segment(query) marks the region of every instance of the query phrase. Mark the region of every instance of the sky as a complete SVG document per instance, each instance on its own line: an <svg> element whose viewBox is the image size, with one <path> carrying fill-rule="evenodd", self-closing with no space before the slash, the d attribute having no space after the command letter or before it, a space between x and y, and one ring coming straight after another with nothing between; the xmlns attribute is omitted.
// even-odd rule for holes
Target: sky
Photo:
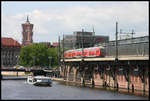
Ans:
<svg viewBox="0 0 150 101"><path fill-rule="evenodd" d="M29 19L30 23L34 24L33 31L33 42L56 42L58 41L58 37L60 36L62 40L63 34L71 35L76 31L82 31L83 28L85 32L86 31L92 31L94 26L95 35L109 36L110 41L111 40L115 40L116 24L117 21L118 23L118 31L121 29L123 33L131 33L133 28L135 33L134 37L149 35L148 31L149 25L149 16L148 18L149 12L149 7L148 2L141 1L137 2L133 1L120 2L115 1L111 2L104 2L94 1L96 2L88 1L69 1L71 2L65 1L61 1L63 2L57 1L58 2L53 1L47 2L49 1L41 2L43 1L37 2L34 1L30 2L20 1L12 2L8 1L5 1L1 2L2 6L1 5L2 18L1 16L2 24L1 22L2 28L1 37L9 37L13 38L21 43L22 41L22 28L21 24L25 23L26 21L27 16L29 16Z"/></svg>

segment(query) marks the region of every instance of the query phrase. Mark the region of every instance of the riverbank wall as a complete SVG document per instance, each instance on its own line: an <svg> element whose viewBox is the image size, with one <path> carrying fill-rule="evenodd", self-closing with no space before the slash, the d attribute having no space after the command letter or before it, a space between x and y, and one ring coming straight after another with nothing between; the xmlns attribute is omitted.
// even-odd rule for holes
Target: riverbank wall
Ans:
<svg viewBox="0 0 150 101"><path fill-rule="evenodd" d="M25 76L26 75L25 72L18 72L6 71L8 72L2 71L1 74L3 76L17 76L15 75L21 76Z"/></svg>

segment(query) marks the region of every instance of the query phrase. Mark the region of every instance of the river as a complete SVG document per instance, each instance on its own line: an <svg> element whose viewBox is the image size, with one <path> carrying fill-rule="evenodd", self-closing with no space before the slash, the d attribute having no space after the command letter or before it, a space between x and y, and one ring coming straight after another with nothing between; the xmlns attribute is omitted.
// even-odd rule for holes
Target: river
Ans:
<svg viewBox="0 0 150 101"><path fill-rule="evenodd" d="M92 88L79 86L68 85L59 81L53 81L52 85L51 87L47 86L47 87L40 86L36 86L29 84L27 84L25 80L1 80L1 96L2 100L18 100L16 99L21 100L48 100L63 99L61 100L68 99L75 99L75 100L79 99L83 100L87 99L95 99L106 100L104 99L112 100L116 99L117 100L121 99L126 100L130 100L128 99L135 100L148 100L148 97L139 96L126 94L119 93L115 91L108 91L108 90Z"/></svg>

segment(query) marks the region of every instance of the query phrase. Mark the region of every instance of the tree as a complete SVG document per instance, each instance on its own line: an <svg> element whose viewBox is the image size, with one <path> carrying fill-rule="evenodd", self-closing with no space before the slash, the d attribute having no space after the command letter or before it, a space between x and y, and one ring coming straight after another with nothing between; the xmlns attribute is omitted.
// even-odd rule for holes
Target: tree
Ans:
<svg viewBox="0 0 150 101"><path fill-rule="evenodd" d="M32 57L30 57L31 49L29 46L22 46L21 48L19 60L19 65L27 66L31 66L32 65L31 61Z"/></svg>
<svg viewBox="0 0 150 101"><path fill-rule="evenodd" d="M58 54L57 56L58 52L57 48L49 48L47 49L48 57L51 56L52 58L51 62L52 64L51 63L52 67L59 65L58 64Z"/></svg>
<svg viewBox="0 0 150 101"><path fill-rule="evenodd" d="M30 56L33 58L31 59L34 60L34 55L35 57L35 62L33 61L36 66L47 66L48 64L48 58L47 51L48 47L43 43L35 43L37 44L32 44L32 48L31 46L32 52L31 51Z"/></svg>
<svg viewBox="0 0 150 101"><path fill-rule="evenodd" d="M48 67L49 65L49 61L48 57L51 56L52 58L51 63L52 67L57 66L58 59L57 55L58 57L57 53L58 54L57 48L48 48L47 45L46 45L43 43L33 43L32 45L22 46L21 48L19 60L19 65L27 66L31 66L30 67L35 65L37 68L37 66L44 67Z"/></svg>
<svg viewBox="0 0 150 101"><path fill-rule="evenodd" d="M34 66L32 65L39 66L47 66L48 64L48 59L47 50L48 48L45 44L41 43L34 43L31 45L23 46L21 49L20 53L19 64L25 66ZM35 60L34 58L35 55Z"/></svg>

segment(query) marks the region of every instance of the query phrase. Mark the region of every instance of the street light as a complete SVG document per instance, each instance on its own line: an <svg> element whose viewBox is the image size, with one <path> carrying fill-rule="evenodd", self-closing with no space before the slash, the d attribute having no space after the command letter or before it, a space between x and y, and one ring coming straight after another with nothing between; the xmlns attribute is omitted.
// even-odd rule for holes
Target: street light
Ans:
<svg viewBox="0 0 150 101"><path fill-rule="evenodd" d="M36 56L33 56L33 66L35 66L35 60Z"/></svg>
<svg viewBox="0 0 150 101"><path fill-rule="evenodd" d="M3 67L6 63L6 58L5 60L6 56L5 55L1 58L3 58L2 63L3 61Z"/></svg>
<svg viewBox="0 0 150 101"><path fill-rule="evenodd" d="M1 57L2 67L3 69L3 62L4 56L2 54Z"/></svg>
<svg viewBox="0 0 150 101"><path fill-rule="evenodd" d="M17 55L16 54L16 58L17 62L16 65L18 65L19 60L19 56Z"/></svg>
<svg viewBox="0 0 150 101"><path fill-rule="evenodd" d="M52 57L51 56L47 57L49 58L49 70L51 67L51 63Z"/></svg>
<svg viewBox="0 0 150 101"><path fill-rule="evenodd" d="M116 48L116 54L115 61L118 62L118 22L116 22L116 46L115 44Z"/></svg>
<svg viewBox="0 0 150 101"><path fill-rule="evenodd" d="M18 66L19 57L20 56L16 55L17 61L17 66ZM18 70L17 72L17 77L18 75ZM15 68L17 69L19 68Z"/></svg>
<svg viewBox="0 0 150 101"><path fill-rule="evenodd" d="M82 61L84 56L83 54L85 53L83 53L84 51L83 52L84 44L84 38L83 37L84 29L82 29Z"/></svg>

